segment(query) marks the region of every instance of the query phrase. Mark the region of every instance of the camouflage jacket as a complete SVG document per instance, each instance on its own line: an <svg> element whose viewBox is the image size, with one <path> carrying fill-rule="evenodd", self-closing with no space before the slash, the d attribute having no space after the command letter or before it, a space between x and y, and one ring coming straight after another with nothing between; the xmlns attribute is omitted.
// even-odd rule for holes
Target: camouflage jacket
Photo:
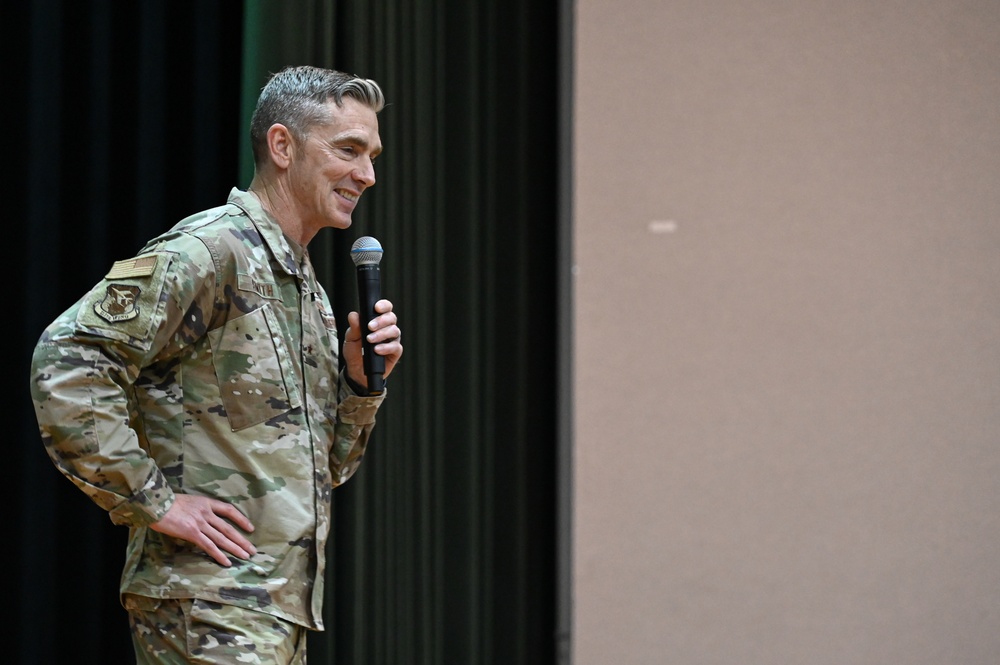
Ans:
<svg viewBox="0 0 1000 665"><path fill-rule="evenodd" d="M32 396L45 447L55 465L118 523L131 527L121 591L149 597L196 597L269 613L321 630L325 544L329 533L331 489L347 480L359 466L382 398L356 396L338 373L338 340L332 309L304 250L289 241L253 195L234 189L226 205L194 215L150 242L132 259L116 262L103 280L43 332L32 359ZM258 551L249 561L231 557L232 567L224 568L195 546L147 528L167 512L176 492L206 495L232 503L248 516L257 529L248 536Z"/></svg>

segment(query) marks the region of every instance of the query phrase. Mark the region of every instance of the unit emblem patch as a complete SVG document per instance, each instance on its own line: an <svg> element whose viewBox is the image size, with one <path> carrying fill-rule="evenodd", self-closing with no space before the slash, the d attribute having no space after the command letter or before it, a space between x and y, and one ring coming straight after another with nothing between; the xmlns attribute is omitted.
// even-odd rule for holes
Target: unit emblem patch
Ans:
<svg viewBox="0 0 1000 665"><path fill-rule="evenodd" d="M140 315L137 304L141 291L139 287L130 285L118 284L110 284L107 288L105 298L94 305L94 313L111 323L130 320Z"/></svg>

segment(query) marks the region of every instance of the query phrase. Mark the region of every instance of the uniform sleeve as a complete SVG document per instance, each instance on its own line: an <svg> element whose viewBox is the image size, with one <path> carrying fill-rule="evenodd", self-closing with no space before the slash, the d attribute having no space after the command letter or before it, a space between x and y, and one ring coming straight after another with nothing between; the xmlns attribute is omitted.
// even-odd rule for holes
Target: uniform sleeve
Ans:
<svg viewBox="0 0 1000 665"><path fill-rule="evenodd" d="M174 494L162 472L140 444L133 423L137 414L129 396L142 368L159 355L176 352L197 335L198 310L210 311L215 283L191 272L194 265L199 272L212 265L211 256L196 240L190 247L196 255L173 251L157 251L116 263L106 277L43 332L34 350L31 365L31 394L43 444L55 466L97 504L109 512L113 523L142 527L161 519L173 503Z"/></svg>
<svg viewBox="0 0 1000 665"><path fill-rule="evenodd" d="M374 426L376 413L387 393L387 390L376 396L357 396L348 386L343 374L339 379L337 422L330 460L331 475L334 488L344 483L355 473L361 463Z"/></svg>

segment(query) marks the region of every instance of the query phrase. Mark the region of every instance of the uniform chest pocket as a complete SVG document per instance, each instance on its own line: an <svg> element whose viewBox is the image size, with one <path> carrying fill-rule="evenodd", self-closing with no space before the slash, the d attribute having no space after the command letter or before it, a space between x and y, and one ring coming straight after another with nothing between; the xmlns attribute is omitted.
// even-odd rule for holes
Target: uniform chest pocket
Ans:
<svg viewBox="0 0 1000 665"><path fill-rule="evenodd" d="M213 363L224 408L231 426L234 431L258 424L300 406L299 391L289 376L292 366L286 341L267 303L266 303L258 309L229 321L223 326L208 333L213 351Z"/></svg>

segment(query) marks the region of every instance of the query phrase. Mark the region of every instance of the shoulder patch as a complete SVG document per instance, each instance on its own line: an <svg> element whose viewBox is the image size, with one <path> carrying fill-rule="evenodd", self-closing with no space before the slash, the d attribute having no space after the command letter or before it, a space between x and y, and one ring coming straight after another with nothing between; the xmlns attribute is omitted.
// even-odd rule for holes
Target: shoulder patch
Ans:
<svg viewBox="0 0 1000 665"><path fill-rule="evenodd" d="M112 323L129 320L138 316L140 312L138 304L141 293L140 287L124 284L108 284L104 299L94 304L94 312L107 321Z"/></svg>
<svg viewBox="0 0 1000 665"><path fill-rule="evenodd" d="M76 325L88 333L116 339L142 349L149 349L152 342L151 331L159 322L158 316L163 314L162 300L167 296L163 295L174 255L170 253L141 255L129 260L115 262L109 276L94 286L82 299L76 314Z"/></svg>
<svg viewBox="0 0 1000 665"><path fill-rule="evenodd" d="M104 279L120 279L140 277L145 277L153 274L156 267L158 258L155 254L151 256L142 256L124 260L116 261Z"/></svg>

